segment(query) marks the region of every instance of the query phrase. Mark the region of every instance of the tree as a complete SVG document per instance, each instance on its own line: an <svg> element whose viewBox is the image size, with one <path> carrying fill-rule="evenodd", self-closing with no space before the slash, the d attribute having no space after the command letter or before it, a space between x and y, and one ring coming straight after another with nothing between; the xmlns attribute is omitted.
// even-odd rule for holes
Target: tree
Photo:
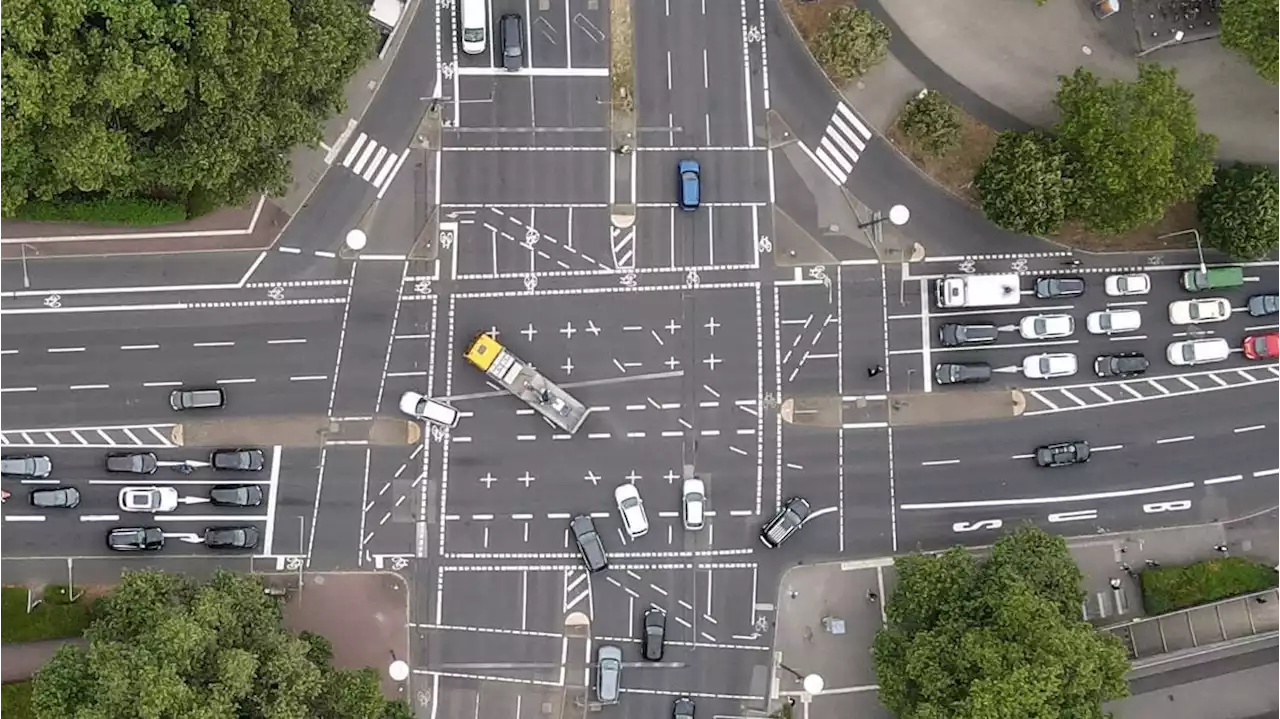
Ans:
<svg viewBox="0 0 1280 719"><path fill-rule="evenodd" d="M916 142L925 150L935 156L942 156L959 145L962 127L958 109L938 91L926 90L906 103L898 121L902 131Z"/></svg>
<svg viewBox="0 0 1280 719"><path fill-rule="evenodd" d="M1059 229L1065 218L1066 183L1063 177L1063 156L1053 141L1041 134L1006 131L999 134L996 144L975 175L974 184L978 191L985 216L998 226L1012 231L1037 235L1051 235Z"/></svg>
<svg viewBox="0 0 1280 719"><path fill-rule="evenodd" d="M1220 41L1223 46L1238 52L1249 62L1262 77L1273 83L1278 82L1278 65L1280 53L1280 3L1276 0L1223 0L1220 11Z"/></svg>
<svg viewBox="0 0 1280 719"><path fill-rule="evenodd" d="M231 203L260 191L283 192L289 177L288 154L296 145L319 143L323 121L343 108L344 83L371 54L376 35L361 4L352 0L111 0L95 2L50 2L46 0L9 0L0 25L5 90L0 118L4 124L2 210L8 216L29 199L51 200L57 197L161 195L175 199L202 192L202 202Z"/></svg>
<svg viewBox="0 0 1280 719"><path fill-rule="evenodd" d="M1205 242L1239 259L1256 259L1268 256L1277 251L1277 239L1280 235L1280 176L1274 168L1238 164L1217 169L1214 176L1214 182L1201 192L1197 207L1201 226L1205 232Z"/></svg>
<svg viewBox="0 0 1280 719"><path fill-rule="evenodd" d="M1176 84L1176 71L1155 65L1142 65L1136 82L1113 81L1103 84L1091 72L1079 67L1071 77L1062 77L1056 101L1061 116L1055 132L1065 157L1064 174L1072 183L1067 198L1067 218L1081 221L1088 229L1105 234L1119 234L1157 221L1171 205L1194 198L1198 190L1211 180L1217 138L1197 131L1197 117L1191 94Z"/></svg>
<svg viewBox="0 0 1280 719"><path fill-rule="evenodd" d="M832 78L837 82L859 77L884 60L888 53L888 44L891 34L887 27L867 11L847 6L841 6L830 13L827 24L815 37L813 43L814 56Z"/></svg>
<svg viewBox="0 0 1280 719"><path fill-rule="evenodd" d="M894 562L899 582L885 607L887 623L876 635L873 648L881 702L900 719L984 719L991 717L1101 719L1101 703L1128 694L1124 678L1128 668L1126 652L1116 637L1098 632L1080 618L1080 574L1061 539L1028 525L1000 538L985 562L959 547L937 555L912 554Z"/></svg>
<svg viewBox="0 0 1280 719"><path fill-rule="evenodd" d="M401 716L382 695L377 674L370 670L353 671L334 669L329 663L331 651L328 641L316 635L296 636L283 629L279 602L263 594L261 582L255 577L220 571L202 586L181 575L147 571L126 574L113 593L102 600L87 634L88 648L64 647L34 678L32 704L36 719L64 719L70 717L180 717L192 719L258 719L328 717L379 719Z"/></svg>

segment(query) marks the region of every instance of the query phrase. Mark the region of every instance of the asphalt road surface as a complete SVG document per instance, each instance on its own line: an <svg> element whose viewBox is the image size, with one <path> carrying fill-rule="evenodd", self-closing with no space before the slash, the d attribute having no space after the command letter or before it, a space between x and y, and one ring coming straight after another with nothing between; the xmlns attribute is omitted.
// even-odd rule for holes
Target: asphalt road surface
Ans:
<svg viewBox="0 0 1280 719"><path fill-rule="evenodd" d="M938 311L930 282L947 273L1017 271L1028 292L1036 276L1063 274L1062 251L1001 233L921 179L834 96L777 18L773 2L633 2L637 152L620 159L610 138L608 0L493 0L489 53L461 55L451 5L423 6L364 118L331 143L331 169L271 251L197 257L78 259L3 265L1 437L5 455L49 455L56 469L40 483L6 477L3 534L6 580L63 581L67 570L105 582L122 567L390 570L412 575L412 695L424 716L568 716L584 709L596 650L607 643L624 649L623 700L601 716L661 716L680 694L697 699L700 716L737 715L760 708L769 689L774 596L780 571L798 562L989 542L999 529L1025 519L1068 535L1228 518L1254 508L1274 490L1277 363L1242 358L1186 369L1166 364L1165 345L1191 335L1166 320L1180 266L1159 258L1088 259L1085 296L990 310ZM464 360L463 347L486 331L591 409L581 429L570 437ZM264 448L268 466L246 478L207 469L135 479L104 473L102 454L132 448L175 462L236 445ZM886 261L843 190L872 208L908 201L914 215L902 232L929 250L923 262ZM1240 312L1248 296L1278 288L1275 263L1248 265L1246 287L1223 293L1234 310L1229 320L1195 329L1238 346L1245 335L1276 330L1275 319ZM170 539L161 553L109 557L102 537L110 526L157 523ZM759 529L788 497L805 496L815 510L803 530L774 551L758 543ZM117 503L120 486L151 483L176 486L184 503L164 515L124 514ZM258 552L215 559L197 540L206 525L253 525L263 534ZM407 421L396 405L409 389L452 402L462 415L452 430ZM612 567L588 576L566 528L576 513L594 517ZM1028 455L1046 441L1088 439L1097 457L1085 466L1037 470ZM969 349L941 348L936 331L944 321L993 323L1003 328L997 344ZM1045 351L1075 353L1081 368L1074 377L1031 381L1015 370L1024 356ZM1153 361L1146 377L1120 382L1092 377L1094 356L1140 350ZM524 17L525 68L508 73L493 53L499 16ZM228 394L223 411L174 414L166 396L178 386L219 386ZM942 361L986 362L998 370L982 388L937 386L933 366ZM639 616L652 605L667 612L667 653L657 664L640 659ZM639 488L651 528L634 540L621 527L612 492L624 482ZM1140 312L1142 328L1126 335L1092 336L1084 328L1087 313L1122 306ZM710 494L707 527L688 532L680 521L682 479L702 477ZM260 508L212 508L203 499L220 482L258 483L266 498ZM1075 332L1057 340L1022 340L1014 326L1033 313L1069 314ZM1156 287L1142 298L1105 298L1101 280L1115 271L1149 271ZM703 206L691 213L676 206L679 159L701 162ZM37 510L24 504L29 489L59 484L83 491L76 510ZM343 236L357 226L370 238L363 254L342 251ZM635 204L635 225L615 228L610 206ZM589 623L583 638L565 620L581 613Z"/></svg>

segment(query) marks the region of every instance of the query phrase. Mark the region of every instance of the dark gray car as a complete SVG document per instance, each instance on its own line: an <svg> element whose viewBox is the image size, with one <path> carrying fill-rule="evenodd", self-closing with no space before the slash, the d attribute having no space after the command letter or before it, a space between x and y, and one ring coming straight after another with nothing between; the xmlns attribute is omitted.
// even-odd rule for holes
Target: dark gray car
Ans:
<svg viewBox="0 0 1280 719"><path fill-rule="evenodd" d="M687 696L683 696L676 699L673 704L672 713L672 719L695 719L696 705L693 699Z"/></svg>
<svg viewBox="0 0 1280 719"><path fill-rule="evenodd" d="M150 474L156 471L158 464L156 454L149 452L141 453L111 453L106 456L106 471L114 473Z"/></svg>
<svg viewBox="0 0 1280 719"><path fill-rule="evenodd" d="M1141 352L1130 352L1110 355L1103 355L1096 358L1095 363L1095 374L1099 377L1131 377L1140 375L1145 373L1151 364Z"/></svg>
<svg viewBox="0 0 1280 719"><path fill-rule="evenodd" d="M592 518L586 515L579 515L572 518L570 524L570 531L581 554L584 563L589 572L598 572L608 568L608 562L602 541L594 525Z"/></svg>
<svg viewBox="0 0 1280 719"><path fill-rule="evenodd" d="M265 465L265 455L261 449L219 449L211 452L210 463L215 470L247 471L261 471Z"/></svg>
<svg viewBox="0 0 1280 719"><path fill-rule="evenodd" d="M518 71L524 66L524 41L523 18L517 14L506 14L500 17L500 29L501 45L503 57L502 62L504 68L509 71Z"/></svg>
<svg viewBox="0 0 1280 719"><path fill-rule="evenodd" d="M262 503L263 495L261 488L256 485L216 485L209 492L210 503L216 506L247 507L258 506Z"/></svg>
<svg viewBox="0 0 1280 719"><path fill-rule="evenodd" d="M1035 296L1040 299L1047 299L1082 296L1085 291L1085 280L1080 277L1040 277L1034 283Z"/></svg>
<svg viewBox="0 0 1280 719"><path fill-rule="evenodd" d="M949 347L979 344L987 344L997 342L1000 332L995 324L970 324L948 323L940 326L939 331L939 340L941 345Z"/></svg>
<svg viewBox="0 0 1280 719"><path fill-rule="evenodd" d="M0 474L6 477L39 479L46 478L51 474L52 464L49 456L39 455L11 455L0 458Z"/></svg>
<svg viewBox="0 0 1280 719"><path fill-rule="evenodd" d="M943 385L967 383L982 383L990 381L992 377L992 367L986 363L941 363L936 366L935 373L935 379L938 384Z"/></svg>
<svg viewBox="0 0 1280 719"><path fill-rule="evenodd" d="M651 661L661 661L664 655L666 624L666 613L657 607L650 607L643 613L642 632L642 653L645 659Z"/></svg>
<svg viewBox="0 0 1280 719"><path fill-rule="evenodd" d="M214 549L253 549L258 545L259 533L255 527L249 526L206 527L204 534L204 542L207 547Z"/></svg>
<svg viewBox="0 0 1280 719"><path fill-rule="evenodd" d="M80 493L74 487L58 487L56 488L44 488L32 490L29 495L29 502L32 507L44 509L64 508L69 509L77 507L80 502Z"/></svg>
<svg viewBox="0 0 1280 719"><path fill-rule="evenodd" d="M1280 310L1280 295L1274 294L1261 294L1252 296L1248 299L1247 306L1248 313L1252 316L1259 317L1277 314Z"/></svg>
<svg viewBox="0 0 1280 719"><path fill-rule="evenodd" d="M1038 466L1049 468L1073 465L1087 462L1091 457L1091 450L1088 442L1082 440L1050 444L1036 448L1035 461Z"/></svg>

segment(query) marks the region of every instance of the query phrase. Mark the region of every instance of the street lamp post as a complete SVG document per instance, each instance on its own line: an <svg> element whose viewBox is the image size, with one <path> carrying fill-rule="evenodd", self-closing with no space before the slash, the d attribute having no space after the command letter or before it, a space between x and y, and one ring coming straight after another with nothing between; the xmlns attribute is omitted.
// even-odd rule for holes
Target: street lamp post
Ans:
<svg viewBox="0 0 1280 719"><path fill-rule="evenodd" d="M878 210L873 214L873 218L869 221L858 225L860 229L877 226L886 220L886 219L896 226L901 226L907 223L910 217L910 210L905 205L897 204L890 208L888 216L883 216Z"/></svg>
<svg viewBox="0 0 1280 719"><path fill-rule="evenodd" d="M1199 261L1199 269L1201 273L1207 272L1206 264L1204 259L1201 239L1198 230L1194 229L1179 231L1158 236L1157 239L1163 239L1188 234L1194 235Z"/></svg>
<svg viewBox="0 0 1280 719"><path fill-rule="evenodd" d="M1183 31L1179 30L1174 33L1172 38L1141 52L1137 53L1135 57L1141 58L1151 53L1169 46L1181 42L1185 34Z"/></svg>
<svg viewBox="0 0 1280 719"><path fill-rule="evenodd" d="M367 234L361 229L356 228L349 231L344 238L344 255L348 258L355 258L367 246Z"/></svg>

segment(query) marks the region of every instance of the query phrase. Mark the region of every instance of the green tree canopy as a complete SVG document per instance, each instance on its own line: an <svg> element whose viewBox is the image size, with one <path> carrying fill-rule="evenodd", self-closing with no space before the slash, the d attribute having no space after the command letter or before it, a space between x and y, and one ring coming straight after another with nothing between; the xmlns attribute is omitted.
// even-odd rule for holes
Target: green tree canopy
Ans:
<svg viewBox="0 0 1280 719"><path fill-rule="evenodd" d="M231 203L260 191L282 192L289 177L288 156L294 146L319 142L322 122L343 107L344 83L371 54L376 35L361 3L349 0L7 0L0 29L3 72L3 214L10 215L27 200L89 193L115 197L161 193L182 199L197 191L212 203Z"/></svg>
<svg viewBox="0 0 1280 719"><path fill-rule="evenodd" d="M887 57L891 32L886 26L868 11L847 6L841 6L833 10L828 17L826 26L811 41L814 56L832 78L837 82L860 77Z"/></svg>
<svg viewBox="0 0 1280 719"><path fill-rule="evenodd" d="M926 90L907 102L898 119L898 123L904 133L920 144L921 147L934 156L942 156L960 144L962 128L959 110L942 94L933 90Z"/></svg>
<svg viewBox="0 0 1280 719"><path fill-rule="evenodd" d="M1238 52L1250 63L1261 76L1273 83L1278 82L1278 64L1280 56L1280 2L1276 0L1223 0L1220 11L1220 41L1222 45Z"/></svg>
<svg viewBox="0 0 1280 719"><path fill-rule="evenodd" d="M1041 134L1006 131L999 134L996 144L975 175L974 184L979 193L983 211L986 217L1000 227L1013 231L1037 235L1049 235L1057 232L1065 218L1066 189L1063 174L1063 156L1053 141Z"/></svg>
<svg viewBox="0 0 1280 719"><path fill-rule="evenodd" d="M87 633L88 648L65 647L34 678L32 704L36 719L95 717L103 719L309 719L316 717L342 717L346 719L382 719L405 716L403 703L398 707L382 697L378 677L372 670L348 671L331 667L329 641L316 635L295 636L283 628L279 602L264 595L258 578L222 571L200 586L184 576L154 571L127 573L114 592L103 600Z"/></svg>
<svg viewBox="0 0 1280 719"><path fill-rule="evenodd" d="M895 562L898 581L886 607L887 626L878 632L873 647L881 701L900 719L1101 719L1101 703L1127 694L1124 678L1128 665L1125 650L1116 638L1098 632L1080 619L1080 574L1062 540L1027 524L999 539L986 561L959 547L938 555L912 554Z"/></svg>
<svg viewBox="0 0 1280 719"><path fill-rule="evenodd" d="M1211 180L1217 138L1197 131L1197 117L1191 94L1176 84L1176 71L1155 65L1142 65L1136 82L1112 81L1105 83L1081 67L1071 77L1062 77L1056 103L1061 113L1056 135L1066 159L1064 174L1072 183L1067 199L1067 216L1082 221L1092 231L1114 235L1157 222L1171 205L1194 198L1198 190Z"/></svg>
<svg viewBox="0 0 1280 719"><path fill-rule="evenodd" d="M1238 164L1220 168L1215 172L1214 182L1202 191L1197 206L1200 223L1205 232L1205 242L1239 259L1256 259L1268 256L1277 251L1277 243L1280 236L1280 176L1274 168Z"/></svg>

